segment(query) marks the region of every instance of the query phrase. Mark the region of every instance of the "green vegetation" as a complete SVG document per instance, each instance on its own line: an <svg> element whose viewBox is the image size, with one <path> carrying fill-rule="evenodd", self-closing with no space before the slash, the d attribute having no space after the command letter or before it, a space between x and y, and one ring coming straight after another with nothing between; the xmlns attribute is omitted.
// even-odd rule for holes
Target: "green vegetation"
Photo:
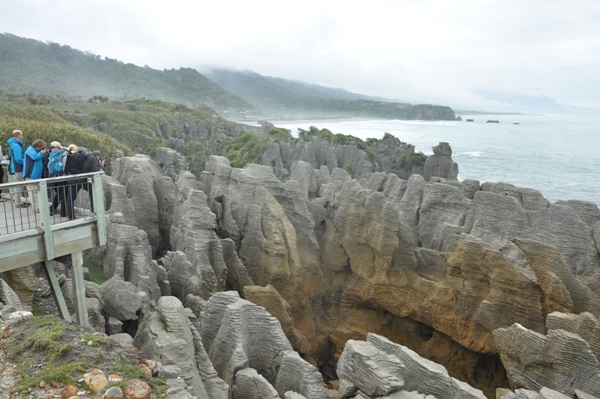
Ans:
<svg viewBox="0 0 600 399"><path fill-rule="evenodd" d="M375 162L375 153L369 149L365 149L364 151L367 156L367 160L371 163L374 164Z"/></svg>
<svg viewBox="0 0 600 399"><path fill-rule="evenodd" d="M4 144L12 135L13 130L18 129L23 131L25 147L29 145L36 139L42 139L48 144L56 139L65 146L71 143L91 149L98 150L105 154L112 154L118 149L129 155L133 154L131 149L104 133L95 131L86 127L78 127L61 118L57 112L49 105L31 105L31 101L24 101L19 101L0 101L0 143ZM111 159L107 157L108 162Z"/></svg>
<svg viewBox="0 0 600 399"><path fill-rule="evenodd" d="M82 340L85 344L96 347L107 342L109 338L101 334L93 334L89 333L84 335Z"/></svg>
<svg viewBox="0 0 600 399"><path fill-rule="evenodd" d="M91 259L89 258L85 258L82 266L88 268L91 281L99 285L100 285L107 280L106 279L103 272L103 268L100 266L96 266L91 263Z"/></svg>
<svg viewBox="0 0 600 399"><path fill-rule="evenodd" d="M42 380L49 382L55 381L63 385L74 384L86 373L95 368L102 370L106 375L117 374L123 377L122 388L126 381L135 378L148 382L153 388L153 393L159 398L169 388L164 384L165 378L148 377L140 368L138 360L130 355L117 344L112 343L103 334L91 334L77 324L67 323L55 316L40 316L29 321L13 325L10 338L0 342L14 360L18 360L18 370L23 379L18 387L14 388L13 393L18 393L26 391L31 387L37 386Z"/></svg>
<svg viewBox="0 0 600 399"><path fill-rule="evenodd" d="M313 137L317 137L328 141L332 143L346 145L352 142L359 143L364 143L363 140L355 136L349 135L345 135L340 133L336 134L325 128L320 130L317 127L311 126L308 131L302 129L298 129L298 134L301 139L308 142Z"/></svg>
<svg viewBox="0 0 600 399"><path fill-rule="evenodd" d="M138 66L88 52L84 52L56 43L46 43L9 34L0 34L0 89L10 93L31 92L48 95L81 96L94 102L107 102L107 97L123 100L144 97L182 103L192 106L203 103L213 107L235 111L250 110L254 108L247 102L225 90L192 68L184 68L159 71L148 67ZM36 97L34 101L40 102L43 98Z"/></svg>
<svg viewBox="0 0 600 399"><path fill-rule="evenodd" d="M423 166L425 162L426 158L426 157L423 153L419 152L420 153L412 153L410 156L410 158L413 164L415 164L419 166Z"/></svg>
<svg viewBox="0 0 600 399"><path fill-rule="evenodd" d="M44 315L44 311L42 306L36 303L33 303L32 306L32 314L35 316L40 316Z"/></svg>
<svg viewBox="0 0 600 399"><path fill-rule="evenodd" d="M399 157L397 162L403 167L406 165L407 159L408 159L407 154L401 154Z"/></svg>
<svg viewBox="0 0 600 399"><path fill-rule="evenodd" d="M27 349L43 351L47 360L56 360L66 351L73 346L69 343L61 343L60 339L64 334L66 330L66 326L58 321L59 319L55 316L48 316L44 317L37 317L27 323L26 328L31 328L34 332L16 346L16 353L21 354Z"/></svg>
<svg viewBox="0 0 600 399"><path fill-rule="evenodd" d="M292 137L287 130L283 129L275 128L270 130L267 134L260 136L253 135L244 131L240 137L229 137L218 140L217 151L229 160L232 167L240 168L244 166L248 163L262 164L262 155L267 148L270 140L274 140L280 142L285 142L290 141Z"/></svg>
<svg viewBox="0 0 600 399"><path fill-rule="evenodd" d="M351 175L355 174L354 173L354 169L353 165L349 164L350 165L347 165L343 168Z"/></svg>
<svg viewBox="0 0 600 399"><path fill-rule="evenodd" d="M57 94L65 97L76 96L89 103L107 103L112 99L122 101L143 98L158 99L184 104L192 108L202 104L232 115L256 115L322 117L365 117L390 119L453 120L456 116L450 107L422 104L416 105L376 98L348 92L343 90L267 77L251 72L213 71L209 75L213 81L192 68L156 70L146 66L138 66L55 43L46 43L9 34L0 34L0 89L8 93L32 92L46 96L32 96L29 101L33 105L46 105ZM128 104L127 108L135 112L136 104Z"/></svg>

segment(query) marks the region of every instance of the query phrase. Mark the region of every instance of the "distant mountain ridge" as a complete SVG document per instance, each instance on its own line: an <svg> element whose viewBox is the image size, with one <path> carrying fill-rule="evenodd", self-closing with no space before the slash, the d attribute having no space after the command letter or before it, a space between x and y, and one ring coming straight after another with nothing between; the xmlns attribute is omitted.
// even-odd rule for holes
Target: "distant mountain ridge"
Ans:
<svg viewBox="0 0 600 399"><path fill-rule="evenodd" d="M55 43L46 43L5 33L0 35L0 90L11 92L32 92L38 94L81 96L105 95L115 98L137 98L144 97L164 100L192 105L203 103L217 109L249 110L255 108L245 101L227 91L192 68L184 68L159 71L148 67L140 67L130 63L126 64L118 60L100 56Z"/></svg>
<svg viewBox="0 0 600 399"><path fill-rule="evenodd" d="M121 61L74 49L67 45L48 43L4 33L0 35L0 89L9 93L24 93L73 96L83 98L105 97L120 100L139 98L168 101L193 106L204 104L231 119L238 119L249 116L266 119L281 118L322 118L355 117L385 119L440 120L455 120L455 113L450 107L420 104L416 105L390 101L317 85L264 76L251 72L240 73L222 70L210 74L210 78L191 68L156 70L146 66L142 67Z"/></svg>
<svg viewBox="0 0 600 399"><path fill-rule="evenodd" d="M212 69L204 72L206 76L230 92L246 100L264 113L282 118L293 118L301 116L320 117L372 117L388 119L397 119L452 120L456 118L454 112L450 107L429 105L415 105L406 103L396 102L386 99L358 94L341 89L265 76L251 71L236 71L220 69Z"/></svg>
<svg viewBox="0 0 600 399"><path fill-rule="evenodd" d="M247 82L254 80L257 82L271 83L273 87L290 91L299 95L346 100L366 100L388 102L392 102L391 100L379 97L368 96L351 92L341 88L333 88L316 84L298 81L294 81L281 78L262 75L249 70L237 71L222 69L208 69L202 72L210 79L217 83L222 87L232 92L237 91L243 92L244 88L249 96L250 92Z"/></svg>

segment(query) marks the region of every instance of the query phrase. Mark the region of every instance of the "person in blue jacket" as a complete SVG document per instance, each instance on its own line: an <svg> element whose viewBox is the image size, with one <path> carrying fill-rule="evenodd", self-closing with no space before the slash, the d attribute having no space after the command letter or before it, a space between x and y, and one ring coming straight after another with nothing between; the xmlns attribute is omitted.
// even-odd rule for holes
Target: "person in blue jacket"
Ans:
<svg viewBox="0 0 600 399"><path fill-rule="evenodd" d="M40 139L37 139L29 146L25 152L25 163L23 173L24 180L34 180L42 178L43 160L42 162L43 157L46 152L46 142ZM37 206L36 197L36 190L32 189L33 198L32 198L34 206Z"/></svg>
<svg viewBox="0 0 600 399"><path fill-rule="evenodd" d="M42 172L43 164L42 160L44 155L46 152L46 144L42 139L37 139L29 146L25 152L25 163L23 171L23 176L24 180L33 180L42 178Z"/></svg>
<svg viewBox="0 0 600 399"><path fill-rule="evenodd" d="M7 142L8 146L10 161L9 169L9 173L15 175L15 181L22 181L22 173L24 164L23 141L23 133L19 130L13 130L13 136Z"/></svg>
<svg viewBox="0 0 600 399"><path fill-rule="evenodd" d="M8 180L9 182L22 180L22 174L24 163L23 140L23 133L19 130L14 130L11 138L7 140L8 148L8 153L10 161L8 171L10 176ZM21 190L17 188L11 188L10 190L12 199L19 206L21 203Z"/></svg>

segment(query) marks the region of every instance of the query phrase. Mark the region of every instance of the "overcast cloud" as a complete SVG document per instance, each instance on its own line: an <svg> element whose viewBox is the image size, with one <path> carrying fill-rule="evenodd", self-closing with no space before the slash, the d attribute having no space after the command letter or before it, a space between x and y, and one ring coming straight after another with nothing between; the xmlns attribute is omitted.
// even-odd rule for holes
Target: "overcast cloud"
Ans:
<svg viewBox="0 0 600 399"><path fill-rule="evenodd" d="M107 0L99 1L69 0L0 0L0 31L38 40L55 42L100 55L158 69L207 66L252 70L260 74L342 88L358 93L415 102L448 105L456 109L501 110L527 111L527 102L546 95L565 105L600 109L600 2L583 0L572 2L550 0L540 1L507 0L499 1L370 0L236 1L189 1Z"/></svg>

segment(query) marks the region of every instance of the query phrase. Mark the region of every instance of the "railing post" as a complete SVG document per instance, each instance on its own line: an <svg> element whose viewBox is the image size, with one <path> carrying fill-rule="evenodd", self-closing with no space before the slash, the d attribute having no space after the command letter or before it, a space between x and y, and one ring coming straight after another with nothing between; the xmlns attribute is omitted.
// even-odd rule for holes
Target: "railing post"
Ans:
<svg viewBox="0 0 600 399"><path fill-rule="evenodd" d="M48 260L54 259L55 255L54 250L54 242L51 227L51 222L49 213L48 200L47 184L46 180L40 180L38 184L39 193L38 194L38 207L40 214L40 218L44 231L45 255L45 259Z"/></svg>

